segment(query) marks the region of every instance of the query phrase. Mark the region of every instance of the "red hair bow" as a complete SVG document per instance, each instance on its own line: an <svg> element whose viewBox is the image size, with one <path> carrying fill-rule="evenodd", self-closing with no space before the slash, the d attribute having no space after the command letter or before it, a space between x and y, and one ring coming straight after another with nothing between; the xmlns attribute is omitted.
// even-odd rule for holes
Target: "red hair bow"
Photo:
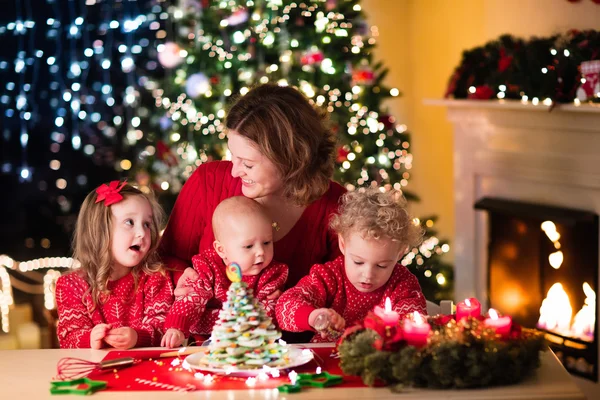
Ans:
<svg viewBox="0 0 600 400"><path fill-rule="evenodd" d="M109 185L103 184L96 189L97 197L95 203L97 203L104 200L104 205L107 207L113 204L117 203L123 199L123 196L119 193L124 186L126 185L127 181L121 182L116 180L110 182Z"/></svg>

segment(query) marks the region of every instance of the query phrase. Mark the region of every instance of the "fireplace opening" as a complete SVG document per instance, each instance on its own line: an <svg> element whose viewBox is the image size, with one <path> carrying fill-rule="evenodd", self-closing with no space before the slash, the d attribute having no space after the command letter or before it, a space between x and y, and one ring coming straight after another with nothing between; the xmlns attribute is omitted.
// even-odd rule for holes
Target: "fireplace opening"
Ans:
<svg viewBox="0 0 600 400"><path fill-rule="evenodd" d="M598 278L598 246L599 230L598 215L590 212L493 198L483 198L475 203L475 209L487 211L489 236L488 247L488 306L513 317L515 321L523 326L542 330L554 351L568 371L573 374L598 382L597 286Z"/></svg>

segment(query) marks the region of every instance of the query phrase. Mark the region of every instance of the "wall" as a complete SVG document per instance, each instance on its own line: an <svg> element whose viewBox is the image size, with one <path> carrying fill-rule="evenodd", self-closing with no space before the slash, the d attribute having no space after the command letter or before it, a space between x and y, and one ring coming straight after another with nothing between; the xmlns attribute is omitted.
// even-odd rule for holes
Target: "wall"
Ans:
<svg viewBox="0 0 600 400"><path fill-rule="evenodd" d="M525 37L546 35L572 28L583 29L600 29L600 6L589 0L572 3L566 0L363 0L361 4L369 19L369 23L378 26L380 34L375 58L382 61L390 69L386 82L389 86L396 87L404 94L402 98L388 101L390 112L407 124L412 135L412 151L414 155L413 172L408 188L421 197L421 202L412 206L414 213L422 216L436 214L440 217L436 225L440 237L452 240L454 236L455 217L453 207L453 179L452 130L443 107L425 106L422 100L442 97L449 77L461 58L462 51L484 43L504 33ZM453 261L454 256L452 252L448 255L448 261Z"/></svg>

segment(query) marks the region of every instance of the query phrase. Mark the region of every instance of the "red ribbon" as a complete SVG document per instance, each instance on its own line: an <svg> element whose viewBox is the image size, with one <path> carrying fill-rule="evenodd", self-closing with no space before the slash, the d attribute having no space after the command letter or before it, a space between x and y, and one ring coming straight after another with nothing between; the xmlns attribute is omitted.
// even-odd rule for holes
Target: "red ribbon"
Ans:
<svg viewBox="0 0 600 400"><path fill-rule="evenodd" d="M96 189L97 197L95 203L97 203L104 200L104 205L107 207L113 204L117 203L123 199L123 196L119 193L124 186L126 185L127 181L121 182L116 180L110 182L109 185L103 184Z"/></svg>

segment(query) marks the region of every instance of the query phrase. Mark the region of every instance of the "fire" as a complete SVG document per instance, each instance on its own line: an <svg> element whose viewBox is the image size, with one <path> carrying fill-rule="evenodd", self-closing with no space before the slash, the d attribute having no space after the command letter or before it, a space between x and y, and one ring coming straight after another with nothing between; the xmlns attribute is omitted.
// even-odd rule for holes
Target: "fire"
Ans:
<svg viewBox="0 0 600 400"><path fill-rule="evenodd" d="M572 309L568 294L565 292L561 283L555 283L549 290L547 296L543 301L540 310L540 317L538 321L538 327L554 331L558 333L568 334L570 330L572 314Z"/></svg>
<svg viewBox="0 0 600 400"><path fill-rule="evenodd" d="M588 340L593 340L595 325L596 303L596 295L589 284L586 281L583 285L583 290L586 296L584 304L582 308L575 316L573 324L571 328L574 334L578 337Z"/></svg>
<svg viewBox="0 0 600 400"><path fill-rule="evenodd" d="M580 338L584 340L593 340L595 325L596 301L596 294L587 282L583 284L583 290L586 295L585 303L580 311L576 313L572 326L571 323L573 312L568 294L565 291L561 283L555 283L548 292L547 296L543 301L540 310L540 317L538 321L538 327L567 336Z"/></svg>

